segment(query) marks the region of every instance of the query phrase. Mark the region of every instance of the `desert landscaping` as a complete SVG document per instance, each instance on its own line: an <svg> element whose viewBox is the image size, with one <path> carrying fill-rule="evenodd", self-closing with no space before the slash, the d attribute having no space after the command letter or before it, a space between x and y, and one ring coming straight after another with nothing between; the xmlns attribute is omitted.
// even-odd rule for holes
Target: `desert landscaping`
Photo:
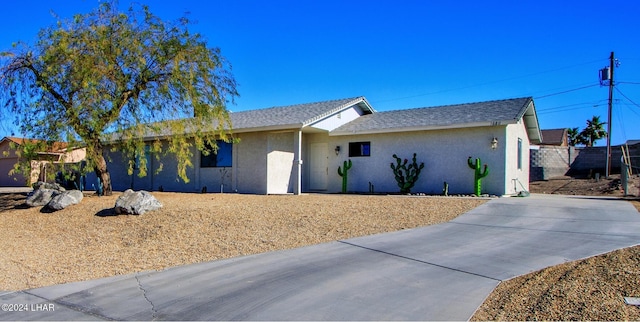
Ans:
<svg viewBox="0 0 640 322"><path fill-rule="evenodd" d="M196 194L161 192L152 192L164 208L137 216L116 214L113 208L119 193L115 192L113 196L99 197L87 192L81 203L55 212L41 212L41 208L28 208L24 204L26 194L0 194L0 230L3 255L0 261L0 290L17 290L151 270L159 270L173 266L291 248L348 238L442 223L484 203L486 199L453 197L313 194L298 196L282 195ZM473 320L640 320L640 307L623 304L622 296L640 296L640 245L580 261L563 264L501 283L474 315ZM621 196L616 180L562 179L531 183L532 193L553 193ZM626 198L640 210L640 202L631 197Z"/></svg>
<svg viewBox="0 0 640 322"><path fill-rule="evenodd" d="M152 193L163 205L162 209L137 216L116 214L113 208L119 192L107 197L86 196L81 203L53 213L42 213L40 208L27 208L23 206L25 195L3 195L0 231L3 257L0 261L0 290L17 290L150 270L158 270L173 266L298 247L342 239L446 222L487 201L474 198L446 198L386 196L336 195L313 194L300 196L286 195L197 194L161 192Z"/></svg>

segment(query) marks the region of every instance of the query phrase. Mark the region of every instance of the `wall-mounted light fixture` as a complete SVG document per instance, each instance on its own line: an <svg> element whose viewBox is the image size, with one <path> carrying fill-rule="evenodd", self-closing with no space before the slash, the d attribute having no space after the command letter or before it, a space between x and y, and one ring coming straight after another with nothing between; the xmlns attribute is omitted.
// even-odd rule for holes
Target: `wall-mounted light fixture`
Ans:
<svg viewBox="0 0 640 322"><path fill-rule="evenodd" d="M497 148L498 144L498 139L496 137L493 137L492 141L491 139L491 147L494 151Z"/></svg>
<svg viewBox="0 0 640 322"><path fill-rule="evenodd" d="M340 146L336 146L335 149L336 156L339 155L341 148Z"/></svg>

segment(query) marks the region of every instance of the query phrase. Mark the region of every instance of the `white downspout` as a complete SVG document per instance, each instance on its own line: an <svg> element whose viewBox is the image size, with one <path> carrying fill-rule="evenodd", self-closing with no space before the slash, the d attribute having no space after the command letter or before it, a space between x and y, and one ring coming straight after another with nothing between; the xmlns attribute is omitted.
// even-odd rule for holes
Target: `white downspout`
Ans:
<svg viewBox="0 0 640 322"><path fill-rule="evenodd" d="M297 132L294 132L294 165L295 179L293 192L296 196L301 194L301 187L302 165L302 131L298 130Z"/></svg>

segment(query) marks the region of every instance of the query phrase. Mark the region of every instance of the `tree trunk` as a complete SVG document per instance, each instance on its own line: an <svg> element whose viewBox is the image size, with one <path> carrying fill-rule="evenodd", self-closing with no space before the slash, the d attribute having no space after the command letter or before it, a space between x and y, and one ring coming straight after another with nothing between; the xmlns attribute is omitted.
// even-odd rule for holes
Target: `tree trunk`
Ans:
<svg viewBox="0 0 640 322"><path fill-rule="evenodd" d="M108 196L112 195L112 187L111 183L110 174L108 171L106 161L102 153L102 149L100 147L96 152L96 165L94 170L102 185L103 195Z"/></svg>

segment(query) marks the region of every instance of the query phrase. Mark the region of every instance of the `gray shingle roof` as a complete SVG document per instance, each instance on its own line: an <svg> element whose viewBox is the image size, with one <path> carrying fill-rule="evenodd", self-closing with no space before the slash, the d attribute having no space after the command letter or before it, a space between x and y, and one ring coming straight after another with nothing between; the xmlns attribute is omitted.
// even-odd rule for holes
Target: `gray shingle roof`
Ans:
<svg viewBox="0 0 640 322"><path fill-rule="evenodd" d="M532 97L520 98L442 106L418 108L381 112L365 115L332 131L330 135L342 135L364 133L375 133L399 131L433 129L477 126L504 125L516 122L523 117L532 102Z"/></svg>
<svg viewBox="0 0 640 322"><path fill-rule="evenodd" d="M346 107L366 101L364 97L354 97L350 98L286 106L284 106L230 113L231 120L234 131L261 128L283 128L302 127Z"/></svg>
<svg viewBox="0 0 640 322"><path fill-rule="evenodd" d="M283 106L229 113L232 126L232 132L244 132L270 130L299 129L332 114L354 105L358 105L362 110L364 114L374 113L375 111L363 96L357 97L301 104ZM170 126L166 126L161 123L150 123L159 130L151 130L150 126L143 135L147 139L159 137L166 137L174 135ZM119 134L115 133L110 133L105 136L105 141L115 141L119 139ZM180 134L188 134L194 132L193 127L187 124L185 132ZM215 129L218 125L217 121L211 124L211 129ZM191 119L178 120L190 122L196 119Z"/></svg>
<svg viewBox="0 0 640 322"><path fill-rule="evenodd" d="M419 108L381 112L376 112L363 96L350 98L245 111L229 113L234 133L242 132L291 129L300 129L304 127L351 106L356 105L365 113L358 118L331 131L328 135L343 135L377 133L483 126L505 125L515 123L523 117L531 140L538 143L541 138L538 122L532 98L529 97L433 107ZM164 131L145 134L146 138L172 135L168 127ZM112 133L107 140L115 140L117 135ZM192 132L187 128L186 133ZM212 124L213 129L217 124Z"/></svg>

